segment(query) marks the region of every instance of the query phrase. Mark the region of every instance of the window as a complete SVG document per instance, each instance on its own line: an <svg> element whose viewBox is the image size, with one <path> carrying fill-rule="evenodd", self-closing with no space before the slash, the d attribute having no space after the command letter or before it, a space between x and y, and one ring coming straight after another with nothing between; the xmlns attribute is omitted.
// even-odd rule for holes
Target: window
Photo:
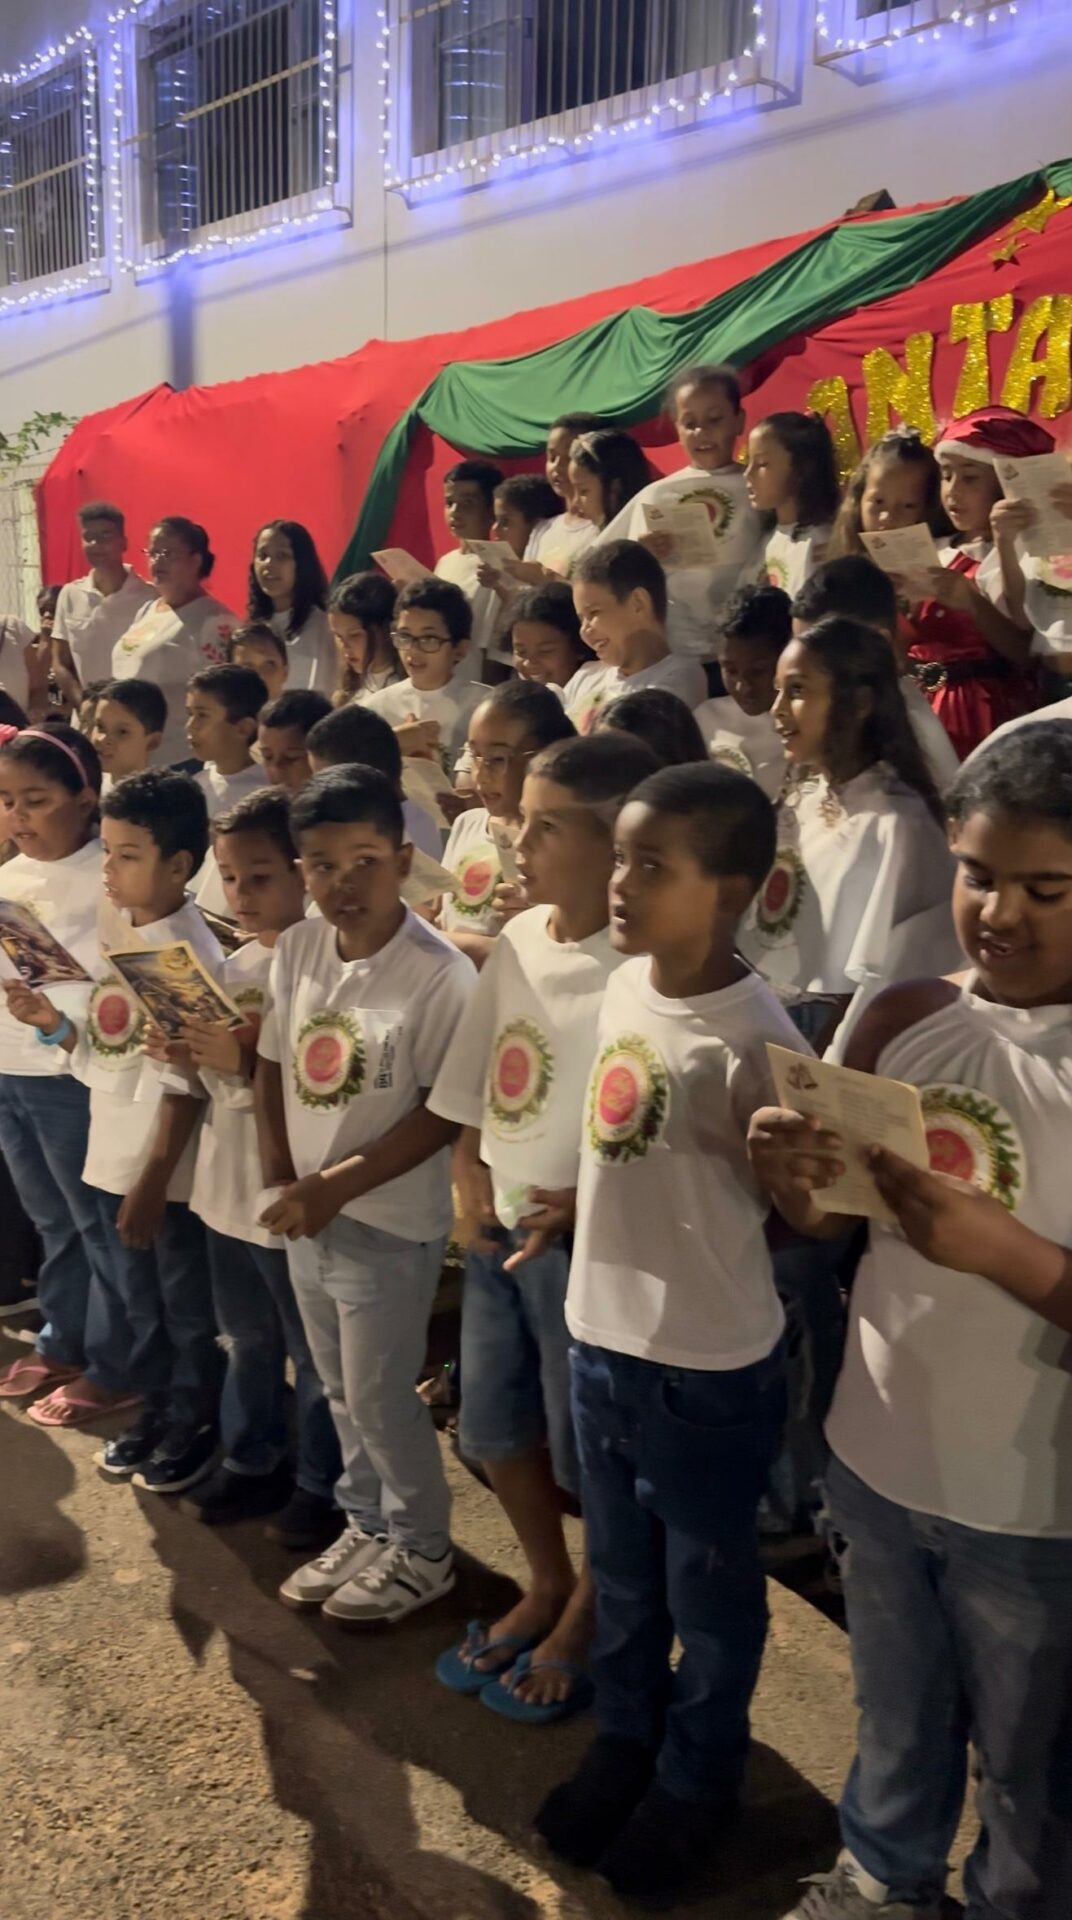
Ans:
<svg viewBox="0 0 1072 1920"><path fill-rule="evenodd" d="M1015 26L1016 0L990 0L976 13L962 0L819 0L816 16L815 63L835 67L849 79L865 84L889 69L888 55L901 43L941 38L942 29L971 29L964 39L965 48L996 38Z"/></svg>
<svg viewBox="0 0 1072 1920"><path fill-rule="evenodd" d="M28 78L7 77L0 85L0 289L9 290L59 279L70 285L70 275L99 266L102 246L99 207L99 146L96 57L89 45L76 47Z"/></svg>
<svg viewBox="0 0 1072 1920"><path fill-rule="evenodd" d="M326 0L165 0L138 10L126 52L138 125L126 138L124 171L128 250L133 245L136 263L152 263L201 242L236 240L259 231L267 215L284 223L333 206L336 181L336 83L334 5Z"/></svg>

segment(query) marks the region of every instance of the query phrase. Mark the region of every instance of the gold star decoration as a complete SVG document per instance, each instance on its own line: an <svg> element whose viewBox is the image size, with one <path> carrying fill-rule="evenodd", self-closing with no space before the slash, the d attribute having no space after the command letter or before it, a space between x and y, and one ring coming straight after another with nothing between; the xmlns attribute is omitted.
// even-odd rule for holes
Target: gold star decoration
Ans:
<svg viewBox="0 0 1072 1920"><path fill-rule="evenodd" d="M1017 258L1019 250L1030 233L1040 234L1044 232L1049 221L1055 214L1072 206L1072 195L1061 198L1057 197L1055 190L1051 186L1034 206L1016 216L1002 239L1002 244L990 255L995 264L1011 263Z"/></svg>

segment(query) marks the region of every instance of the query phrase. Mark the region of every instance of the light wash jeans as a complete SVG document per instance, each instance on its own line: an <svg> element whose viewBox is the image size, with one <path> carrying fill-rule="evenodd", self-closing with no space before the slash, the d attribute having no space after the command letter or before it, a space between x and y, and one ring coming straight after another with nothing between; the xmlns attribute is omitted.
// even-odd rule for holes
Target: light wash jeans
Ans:
<svg viewBox="0 0 1072 1920"><path fill-rule="evenodd" d="M56 1075L0 1075L0 1147L19 1198L40 1236L43 1254L35 1288L45 1324L35 1343L39 1354L58 1365L82 1367L87 1359L87 1314L95 1326L93 1293L108 1281L109 1255L93 1192L82 1179L89 1129L89 1092L68 1073ZM89 1377L101 1387L117 1390L126 1386L125 1346L104 1353L98 1340L91 1346Z"/></svg>
<svg viewBox="0 0 1072 1920"><path fill-rule="evenodd" d="M840 1803L843 1841L866 1871L890 1888L890 1899L916 1905L939 1898L966 1792L969 1744L974 1749L981 1833L964 1870L968 1920L1068 1920L1072 1912L1072 1541L991 1534L911 1511L878 1496L834 1456L827 1480L829 1521L841 1541L842 1571L860 1716L858 1750Z"/></svg>
<svg viewBox="0 0 1072 1920"><path fill-rule="evenodd" d="M401 1239L341 1214L319 1236L287 1245L290 1273L314 1363L327 1395L342 1454L342 1473L334 1492L340 1508L367 1533L386 1535L430 1558L440 1558L449 1548L450 1499L431 1415L415 1390L426 1352L427 1329L441 1270L445 1238L423 1243Z"/></svg>

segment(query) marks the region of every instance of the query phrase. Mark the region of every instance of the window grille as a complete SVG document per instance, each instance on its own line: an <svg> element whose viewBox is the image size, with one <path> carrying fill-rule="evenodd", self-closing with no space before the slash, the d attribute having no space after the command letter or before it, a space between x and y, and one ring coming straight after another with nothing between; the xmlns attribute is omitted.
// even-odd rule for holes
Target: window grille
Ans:
<svg viewBox="0 0 1072 1920"><path fill-rule="evenodd" d="M0 290L34 289L45 294L81 284L100 270L103 242L101 222L97 59L91 45L74 45L26 76L4 75L0 80Z"/></svg>
<svg viewBox="0 0 1072 1920"><path fill-rule="evenodd" d="M835 68L851 79L865 84L889 69L890 55L903 47L905 59L914 59L921 72L928 66L928 51L941 58L941 43L968 46L1006 33L1016 27L1017 0L985 0L976 8L964 0L819 0L816 16L815 62Z"/></svg>

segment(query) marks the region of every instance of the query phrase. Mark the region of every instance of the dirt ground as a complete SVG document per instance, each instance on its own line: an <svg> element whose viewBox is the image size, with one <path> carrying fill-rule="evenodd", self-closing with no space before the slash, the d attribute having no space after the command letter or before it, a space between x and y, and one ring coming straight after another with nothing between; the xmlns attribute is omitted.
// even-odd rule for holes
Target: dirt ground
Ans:
<svg viewBox="0 0 1072 1920"><path fill-rule="evenodd" d="M93 1434L48 1435L5 1407L0 1425L0 1920L549 1920L620 1920L626 1912L597 1878L566 1871L538 1852L527 1823L544 1792L570 1769L592 1733L589 1718L543 1732L518 1729L436 1686L431 1663L471 1617L500 1609L520 1565L494 1500L449 1458L461 1568L454 1594L393 1632L351 1636L279 1605L274 1591L294 1559L265 1539L260 1522L222 1531L198 1527L166 1499L105 1483L92 1466ZM772 1585L772 1632L757 1703L747 1809L690 1912L723 1920L773 1920L789 1907L798 1876L827 1865L837 1847L832 1798L850 1755L853 1718L846 1640L838 1628L793 1594ZM0 1337L0 1365L18 1351Z"/></svg>

